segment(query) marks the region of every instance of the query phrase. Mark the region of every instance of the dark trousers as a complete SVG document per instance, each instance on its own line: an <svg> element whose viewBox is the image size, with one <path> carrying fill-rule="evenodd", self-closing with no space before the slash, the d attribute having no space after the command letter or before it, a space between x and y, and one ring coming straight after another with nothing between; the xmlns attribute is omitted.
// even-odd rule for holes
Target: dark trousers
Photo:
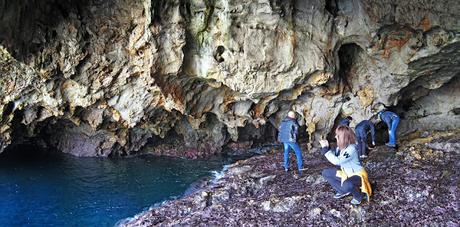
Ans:
<svg viewBox="0 0 460 227"><path fill-rule="evenodd" d="M357 135L357 139L356 137L358 144L358 154L359 156L366 155L367 155L367 136Z"/></svg>
<svg viewBox="0 0 460 227"><path fill-rule="evenodd" d="M363 195L358 189L361 185L361 177L357 176L354 176L350 177L341 184L341 178L340 178L336 176L337 170L336 168L329 168L322 171L322 175L333 188L338 192L342 194L349 193L351 193L355 199L361 201L363 197Z"/></svg>

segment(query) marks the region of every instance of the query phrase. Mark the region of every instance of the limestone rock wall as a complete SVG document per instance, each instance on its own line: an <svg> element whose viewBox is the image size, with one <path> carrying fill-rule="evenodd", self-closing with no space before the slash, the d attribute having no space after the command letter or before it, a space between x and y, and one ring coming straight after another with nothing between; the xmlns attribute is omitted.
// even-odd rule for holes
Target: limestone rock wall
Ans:
<svg viewBox="0 0 460 227"><path fill-rule="evenodd" d="M311 144L325 135L333 128L338 117L350 115L357 121L371 117L384 107L392 108L409 118L401 128L400 133L433 128L459 127L458 81L460 64L460 6L453 0L430 1L322 0L306 1L186 0L108 0L64 0L18 1L0 0L0 109L1 114L0 133L2 147L21 137L38 137L62 151L81 156L106 156L112 154L132 154L147 144L160 144L175 140L176 150L193 150L200 155L217 152L227 143L249 137L241 129L250 126L256 129L276 127L289 109L296 111ZM18 125L25 126L27 133L14 133ZM428 120L436 115L436 121Z"/></svg>

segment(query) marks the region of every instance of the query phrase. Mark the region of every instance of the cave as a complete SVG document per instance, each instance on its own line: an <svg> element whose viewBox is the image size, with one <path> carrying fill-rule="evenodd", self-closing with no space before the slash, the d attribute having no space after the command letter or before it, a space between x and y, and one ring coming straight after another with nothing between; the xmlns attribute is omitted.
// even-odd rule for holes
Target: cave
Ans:
<svg viewBox="0 0 460 227"><path fill-rule="evenodd" d="M252 124L248 124L244 127L239 127L238 130L238 142L252 141L253 143L253 147L276 142L277 134L277 130L272 124L268 123L260 126L257 128Z"/></svg>
<svg viewBox="0 0 460 227"><path fill-rule="evenodd" d="M363 51L361 47L354 43L347 43L349 44L344 44L340 47L338 51L338 55L339 65L337 75L344 87L344 92L348 91L353 92L352 84L354 79L357 79L356 71L360 60L360 56Z"/></svg>
<svg viewBox="0 0 460 227"><path fill-rule="evenodd" d="M55 28L60 23L72 16L81 17L90 1L91 0L20 0L16 1L4 0L0 0L0 44L6 47L12 55L12 56L21 61L27 61L28 58L37 54L43 50L44 46L54 41L57 35Z"/></svg>
<svg viewBox="0 0 460 227"><path fill-rule="evenodd" d="M351 226L362 225L377 226L413 224L455 226L458 222L456 200L458 192L460 105L460 67L457 13L449 1L394 1L390 4L369 0L284 1L280 0L261 1L73 0L0 0L0 163L1 193L9 202L0 204L0 223L7 226L37 225L84 226L142 225L236 225ZM342 118L351 113L357 121L374 116L385 107L401 116L398 132L399 149L387 148L388 128L383 122L376 124L377 147L363 160L353 160L365 168L375 192L358 206L351 196L336 199L334 188L328 185L321 171L336 165L321 154L318 140L327 138L334 144L334 130ZM277 141L278 127L288 109L301 115L298 141L303 153L304 169L296 172L296 159L292 159L288 171L284 170L282 148ZM227 156L251 153L244 160L230 163L215 159L225 155L227 148L239 150ZM32 165L44 153L49 175L43 175L41 165ZM196 191L184 196L183 191L200 177ZM172 189L180 186L174 195L155 190ZM15 175L20 166L30 168L22 175ZM6 160L11 156L18 166L10 165ZM181 165L189 161L197 161L195 166ZM126 221L118 220L146 211ZM132 206L125 212L121 211L124 205ZM166 176L179 177L164 182ZM252 152L267 147L266 152ZM79 186L90 186L81 192ZM307 218L293 219L292 215ZM386 212L391 209L403 212Z"/></svg>
<svg viewBox="0 0 460 227"><path fill-rule="evenodd" d="M326 3L325 7L326 11L330 13L333 17L336 17L339 10L337 0L326 0Z"/></svg>

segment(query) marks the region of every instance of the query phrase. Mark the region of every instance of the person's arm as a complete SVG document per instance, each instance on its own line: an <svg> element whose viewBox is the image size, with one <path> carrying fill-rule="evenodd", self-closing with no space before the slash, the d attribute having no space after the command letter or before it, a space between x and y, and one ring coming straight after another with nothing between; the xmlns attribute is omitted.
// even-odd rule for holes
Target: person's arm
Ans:
<svg viewBox="0 0 460 227"><path fill-rule="evenodd" d="M329 148L329 144L327 140L320 140L321 149L321 153L328 159L328 161L335 165L339 165L344 163L350 160L352 154L348 154L346 151L344 154L336 156L335 151L334 151Z"/></svg>
<svg viewBox="0 0 460 227"><path fill-rule="evenodd" d="M332 164L337 165L341 165L348 162L348 161L352 160L352 157L356 155L356 150L353 148L346 148L343 153L341 153L337 156L335 156L333 152L329 152L325 154L326 157Z"/></svg>
<svg viewBox="0 0 460 227"><path fill-rule="evenodd" d="M375 128L373 123L371 122L369 122L371 135L372 141L373 146L375 146Z"/></svg>
<svg viewBox="0 0 460 227"><path fill-rule="evenodd" d="M328 151L329 153L330 148L328 147L322 147L320 150L322 155L325 155Z"/></svg>
<svg viewBox="0 0 460 227"><path fill-rule="evenodd" d="M283 122L281 122L278 128L278 132L277 141L281 143L281 135L282 131L280 130L282 130L282 126Z"/></svg>
<svg viewBox="0 0 460 227"><path fill-rule="evenodd" d="M293 128L293 134L296 141L298 138L298 130L299 126L297 122L294 122L292 126Z"/></svg>
<svg viewBox="0 0 460 227"><path fill-rule="evenodd" d="M322 155L324 155L328 152L330 151L329 146L329 142L326 140L319 140L319 141L321 148L320 150Z"/></svg>

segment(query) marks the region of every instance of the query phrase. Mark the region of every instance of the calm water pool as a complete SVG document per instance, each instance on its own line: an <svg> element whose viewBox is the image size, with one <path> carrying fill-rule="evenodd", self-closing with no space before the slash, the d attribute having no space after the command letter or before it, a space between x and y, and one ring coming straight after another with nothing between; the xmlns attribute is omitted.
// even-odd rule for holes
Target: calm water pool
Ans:
<svg viewBox="0 0 460 227"><path fill-rule="evenodd" d="M189 160L163 157L143 156L110 159L102 158L79 158L63 154L36 152L33 147L23 147L13 152L0 154L0 226L112 226L121 219L129 217L141 212L156 203L181 196L193 182L207 176L211 176L212 172L221 170L223 165L231 162L231 158L219 157L203 160Z"/></svg>

